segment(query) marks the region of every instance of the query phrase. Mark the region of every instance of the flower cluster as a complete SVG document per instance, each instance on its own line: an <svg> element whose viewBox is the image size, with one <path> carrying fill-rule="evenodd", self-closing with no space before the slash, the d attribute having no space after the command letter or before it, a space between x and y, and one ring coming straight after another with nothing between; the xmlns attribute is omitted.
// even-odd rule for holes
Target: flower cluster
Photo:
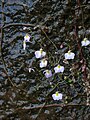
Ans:
<svg viewBox="0 0 90 120"><path fill-rule="evenodd" d="M35 56L37 59L41 59L39 65L40 68L44 68L47 67L48 63L47 59L45 58L46 54L46 53L42 48L39 50L35 51ZM71 50L68 51L68 52L64 54L65 60L73 60L75 57L75 53L71 52ZM54 67L54 71L56 73L54 74L63 73L65 69L64 66L63 66L59 64L58 65ZM56 93L52 94L52 98L55 100L61 100L63 95L61 95L63 94L58 92L58 90ZM23 48L25 51L26 47L26 42L30 42L30 40L31 36L27 34L26 34L24 38L23 44ZM53 76L51 75L53 75L51 70L46 69L46 70L43 71L44 74L46 78L49 78ZM81 45L84 46L88 46L90 43L90 41L86 38L85 38L81 41ZM32 71L34 71L34 69L30 68L29 69L29 73Z"/></svg>
<svg viewBox="0 0 90 120"><path fill-rule="evenodd" d="M36 51L35 52L35 57L37 58L41 58L45 57L46 53L47 52L44 52L42 48L40 50ZM64 71L64 66L62 66L58 64L54 69L55 73L61 73L59 72L63 73ZM40 62L40 68L46 67L48 62L46 59L42 59ZM52 76L52 71L50 70L45 70L43 73L45 74L46 78L48 78Z"/></svg>
<svg viewBox="0 0 90 120"><path fill-rule="evenodd" d="M47 58L43 58L46 56L46 52L42 50L44 49L40 48L42 49L35 51L35 57L38 59L42 59L40 61L40 65L39 63L40 68L46 67L48 63L49 62L45 59ZM54 67L55 74L56 73L63 73L65 68L63 68L65 67L59 64L58 65ZM71 60L69 59L74 59L75 55L74 53L69 50L68 53L65 53L65 59ZM45 71L43 72L46 78L49 78L53 76L51 75L53 75L51 70L45 69L47 70L43 70ZM52 95L52 96L54 100L58 100L62 99L62 94L57 92L56 93Z"/></svg>

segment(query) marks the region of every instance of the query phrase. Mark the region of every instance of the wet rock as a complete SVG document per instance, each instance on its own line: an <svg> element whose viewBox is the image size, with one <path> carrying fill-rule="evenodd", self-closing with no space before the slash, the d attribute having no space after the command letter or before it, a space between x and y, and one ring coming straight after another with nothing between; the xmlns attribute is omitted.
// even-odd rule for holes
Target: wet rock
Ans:
<svg viewBox="0 0 90 120"><path fill-rule="evenodd" d="M18 26L10 26L4 29L3 39L2 44L2 56L5 61L6 66L8 75L5 75L4 66L1 59L0 62L0 106L1 104L0 113L0 119L17 119L17 120L21 119L34 120L37 116L39 109L34 112L31 110L27 110L31 107L36 107L40 105L42 108L43 102L47 101L47 105L52 103L56 104L51 97L52 93L57 90L63 93L63 102L66 102L70 104L77 104L86 103L86 94L84 91L84 87L82 83L82 77L83 75L80 70L80 68L76 69L75 70L81 73L73 75L73 71L68 71L75 61L79 60L79 54L77 50L77 43L75 40L75 24L77 28L77 32L79 39L79 44L85 35L88 39L90 35L89 24L89 9L88 0L80 1L81 6L80 8L77 1L65 0L31 0L25 1L27 0L14 1L8 0L10 1L5 2L4 9L5 15L5 19L4 23L6 25L14 23L29 24L33 24L36 26L31 27L27 30L23 30L24 25ZM48 108L43 108L38 117L38 120L75 120L84 120L82 119L88 120L90 115L90 108L85 106L75 107L70 107L66 106L65 108L63 107L52 108L46 109ZM48 65L46 69L52 69L53 74L54 72L53 67L59 62L60 64L64 64L65 68L65 73L56 75L49 79L46 79L43 73L44 69L40 69L39 66L40 59L35 58L34 52L42 47L47 53L46 59L49 60ZM64 60L64 55L69 49L75 52L76 56L75 60L69 61L67 63L63 62ZM27 43L27 47L25 51L23 49L23 38L26 33L29 33L32 37L30 43L31 44ZM84 56L87 61L87 66L89 70L90 63L89 48L85 49L85 53L83 48L82 48ZM51 92L52 88L49 83L52 82L54 87L59 80L60 84ZM16 83L16 86L13 86L8 79L8 76L12 79L12 82ZM35 72L29 73L28 68L35 68ZM70 81L64 81L64 76L70 77ZM50 92L50 96L46 97L46 96ZM82 20L82 10L83 12L83 18ZM58 104L62 104L59 100ZM45 32L44 34L40 28ZM28 109L25 111L21 109ZM43 109L45 110L43 114ZM55 48L54 43L56 46ZM80 94L81 96L77 95ZM56 49L57 46L57 51Z"/></svg>

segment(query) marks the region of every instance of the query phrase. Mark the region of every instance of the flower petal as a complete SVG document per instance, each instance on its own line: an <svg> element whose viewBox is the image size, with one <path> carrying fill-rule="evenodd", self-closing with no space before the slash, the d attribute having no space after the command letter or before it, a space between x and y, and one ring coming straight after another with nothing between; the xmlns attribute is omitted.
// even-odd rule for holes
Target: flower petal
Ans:
<svg viewBox="0 0 90 120"><path fill-rule="evenodd" d="M26 47L26 43L27 42L23 41L23 48L25 51Z"/></svg>
<svg viewBox="0 0 90 120"><path fill-rule="evenodd" d="M68 53L65 53L65 59L70 59L70 58Z"/></svg>
<svg viewBox="0 0 90 120"><path fill-rule="evenodd" d="M86 46L90 44L90 41L88 39L86 42Z"/></svg>
<svg viewBox="0 0 90 120"><path fill-rule="evenodd" d="M62 94L60 92L58 97L60 98L58 99L62 99Z"/></svg>
<svg viewBox="0 0 90 120"><path fill-rule="evenodd" d="M85 41L83 41L81 42L82 46L85 46Z"/></svg>
<svg viewBox="0 0 90 120"><path fill-rule="evenodd" d="M70 58L73 59L74 59L75 54L73 53L71 53Z"/></svg>
<svg viewBox="0 0 90 120"><path fill-rule="evenodd" d="M64 67L62 66L61 65L60 72L64 72Z"/></svg>
<svg viewBox="0 0 90 120"><path fill-rule="evenodd" d="M42 57L44 57L46 54L47 53L43 51L42 53Z"/></svg>
<svg viewBox="0 0 90 120"><path fill-rule="evenodd" d="M56 99L56 95L54 93L52 96L55 101Z"/></svg>

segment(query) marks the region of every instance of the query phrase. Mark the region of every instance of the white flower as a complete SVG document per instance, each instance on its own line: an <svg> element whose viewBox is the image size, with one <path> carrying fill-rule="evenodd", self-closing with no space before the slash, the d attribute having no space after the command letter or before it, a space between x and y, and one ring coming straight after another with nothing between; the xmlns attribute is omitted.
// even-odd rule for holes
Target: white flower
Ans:
<svg viewBox="0 0 90 120"><path fill-rule="evenodd" d="M48 78L52 76L52 74L51 70L46 70L44 71L45 73L46 78Z"/></svg>
<svg viewBox="0 0 90 120"><path fill-rule="evenodd" d="M84 38L82 42L81 41L82 46L88 46L90 43L90 41L86 38Z"/></svg>
<svg viewBox="0 0 90 120"><path fill-rule="evenodd" d="M68 60L73 59L74 59L75 55L74 53L69 50L68 53L65 53L65 59L70 59Z"/></svg>
<svg viewBox="0 0 90 120"><path fill-rule="evenodd" d="M25 51L26 47L26 41L23 41L23 48Z"/></svg>
<svg viewBox="0 0 90 120"><path fill-rule="evenodd" d="M55 73L57 73L61 72L61 74L64 70L64 66L57 65L54 69L55 71Z"/></svg>
<svg viewBox="0 0 90 120"><path fill-rule="evenodd" d="M47 65L47 60L43 59L44 60L41 60L40 64L40 68L46 67Z"/></svg>
<svg viewBox="0 0 90 120"><path fill-rule="evenodd" d="M57 92L51 96L54 98L52 99L57 100L61 100L62 98L62 94Z"/></svg>
<svg viewBox="0 0 90 120"><path fill-rule="evenodd" d="M46 55L46 51L45 53L42 48L40 50L35 52L35 57L37 58L41 58L45 56Z"/></svg>
<svg viewBox="0 0 90 120"><path fill-rule="evenodd" d="M27 34L24 36L24 41L29 42L30 42L30 40L31 36Z"/></svg>

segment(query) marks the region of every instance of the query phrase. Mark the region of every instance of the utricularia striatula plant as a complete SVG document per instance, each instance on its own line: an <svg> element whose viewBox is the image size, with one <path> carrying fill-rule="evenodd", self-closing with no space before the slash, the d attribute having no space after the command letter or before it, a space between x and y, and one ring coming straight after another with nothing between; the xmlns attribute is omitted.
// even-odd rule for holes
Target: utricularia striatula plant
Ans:
<svg viewBox="0 0 90 120"><path fill-rule="evenodd" d="M61 74L65 71L65 67L59 63L53 67L53 69L53 71L52 72L52 70L48 69L46 67L48 66L48 60L44 57L46 57L46 53L41 47L39 50L35 51L35 54L34 52L36 59L40 59L39 66L42 70L42 68L46 69L46 70L43 70L43 72L42 72L47 79L52 77L53 75L53 73L54 70L54 74L58 74L61 73ZM74 59L76 55L75 54L74 52L71 52L71 50L68 50L65 54L64 52L64 56L65 60L68 60L69 61ZM61 93L58 92L60 91L57 91L53 94L52 95L53 100L62 100L63 94ZM28 34L27 33L24 37L23 46L24 51L26 48L26 42L30 42L31 36ZM90 42L87 38L84 38L81 42L81 46L84 47L89 46ZM35 70L31 68L29 68L29 73L32 71L36 72L35 71Z"/></svg>

